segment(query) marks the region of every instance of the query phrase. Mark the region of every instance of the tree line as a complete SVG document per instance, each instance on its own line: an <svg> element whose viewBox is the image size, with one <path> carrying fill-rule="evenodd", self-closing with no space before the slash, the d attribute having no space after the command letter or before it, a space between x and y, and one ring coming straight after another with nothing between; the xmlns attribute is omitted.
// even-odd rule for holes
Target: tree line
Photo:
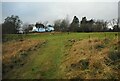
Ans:
<svg viewBox="0 0 120 81"><path fill-rule="evenodd" d="M96 20L90 19L92 20L87 20L87 18L86 17L82 17L82 18L81 22L77 16L74 16L74 17L71 23L69 23L69 19L67 18L63 19L59 19L54 22L54 25L55 31L62 32L110 32L108 31L113 32L119 32L120 30L119 24L119 20L117 20L113 19L111 22L100 20ZM2 34L17 34L23 23L21 19L20 20L19 16L12 15L10 16L4 19L6 20L2 23ZM28 34L29 30L32 30L33 24L25 24L24 23L23 28ZM108 24L109 24L113 27L112 28L108 28ZM38 25L36 24L35 26L37 27ZM45 24L44 22L43 26Z"/></svg>
<svg viewBox="0 0 120 81"><path fill-rule="evenodd" d="M23 24L22 20L18 17L20 16L10 15L12 16L8 16L7 19L6 17L3 23L2 24L2 34L17 34L20 30L22 27L23 29L26 33L28 33L30 29L31 31L33 26L32 24L28 24L28 23Z"/></svg>
<svg viewBox="0 0 120 81"><path fill-rule="evenodd" d="M119 32L120 30L119 24L119 20L117 19L118 20L112 19L114 20L107 22L109 21L100 20L96 20L90 19L92 20L87 20L87 18L86 17L82 17L82 19L80 22L79 20L75 15L71 23L68 23L68 20L65 19L61 20L56 20L54 23L54 27L56 31L67 32ZM108 28L108 24L111 25L112 28Z"/></svg>

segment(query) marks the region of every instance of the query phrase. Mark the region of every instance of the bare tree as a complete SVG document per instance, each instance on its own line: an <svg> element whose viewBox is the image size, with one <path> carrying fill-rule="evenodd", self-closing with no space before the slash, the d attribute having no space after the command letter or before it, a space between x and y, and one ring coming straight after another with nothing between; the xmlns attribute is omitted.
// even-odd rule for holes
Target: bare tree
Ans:
<svg viewBox="0 0 120 81"><path fill-rule="evenodd" d="M61 23L61 20L59 19L54 21L54 25L55 31L61 31L60 27Z"/></svg>
<svg viewBox="0 0 120 81"><path fill-rule="evenodd" d="M49 21L45 21L43 24L45 25L43 26L47 26L48 22Z"/></svg>

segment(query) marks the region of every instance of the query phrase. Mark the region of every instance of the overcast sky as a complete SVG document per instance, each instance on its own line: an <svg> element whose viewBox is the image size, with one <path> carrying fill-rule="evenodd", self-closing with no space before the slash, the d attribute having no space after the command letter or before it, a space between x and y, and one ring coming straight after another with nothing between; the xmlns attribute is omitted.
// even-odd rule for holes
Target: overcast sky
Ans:
<svg viewBox="0 0 120 81"><path fill-rule="evenodd" d="M26 22L29 23L34 23L38 21L42 22L49 21L47 22L52 23L55 21L53 20L61 19L65 18L68 14L68 16L71 22L71 20L72 20L74 16L77 16L80 21L82 17L85 16L89 19L93 18L94 19L99 19L110 20L114 18L117 18L118 16L118 2L2 2L2 23L6 17L12 15L18 15L23 22L26 23Z"/></svg>

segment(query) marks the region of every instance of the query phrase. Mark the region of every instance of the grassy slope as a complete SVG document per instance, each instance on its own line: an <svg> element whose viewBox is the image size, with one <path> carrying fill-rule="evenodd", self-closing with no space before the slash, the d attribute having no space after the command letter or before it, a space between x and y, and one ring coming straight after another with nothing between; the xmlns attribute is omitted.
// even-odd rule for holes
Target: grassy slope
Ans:
<svg viewBox="0 0 120 81"><path fill-rule="evenodd" d="M18 68L15 68L9 72L5 76L5 78L24 78L29 79L27 78L32 79L30 78L34 79L45 78L49 79L56 78L64 78L65 74L63 70L61 70L61 63L65 60L65 56L66 50L67 50L71 47L66 48L65 45L70 43L68 42L66 42L70 39L79 40L84 39L88 39L90 34L90 39L95 38L102 39L106 37L104 36L106 36L111 39L112 39L116 36L115 35L114 33L69 33L71 34L64 33L62 33L57 34L53 34L55 35L49 34L39 34L35 35L31 34L32 35L28 35L25 37L32 39L38 39L42 40L42 39L47 41L45 45L44 43L40 48L35 51L29 52L32 54L27 58L29 58L28 62L23 66Z"/></svg>

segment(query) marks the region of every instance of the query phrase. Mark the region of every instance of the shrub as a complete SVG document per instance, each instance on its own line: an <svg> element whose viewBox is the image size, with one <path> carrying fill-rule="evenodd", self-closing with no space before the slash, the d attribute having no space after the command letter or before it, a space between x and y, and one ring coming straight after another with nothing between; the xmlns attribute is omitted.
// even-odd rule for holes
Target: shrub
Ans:
<svg viewBox="0 0 120 81"><path fill-rule="evenodd" d="M105 46L101 44L97 44L96 46L95 44L95 49L101 50L101 49L105 47Z"/></svg>
<svg viewBox="0 0 120 81"><path fill-rule="evenodd" d="M79 62L71 64L71 68L74 69L80 69L81 68L83 70L88 69L89 65L89 60L87 59L83 59L79 61Z"/></svg>
<svg viewBox="0 0 120 81"><path fill-rule="evenodd" d="M115 61L120 60L120 52L118 51L110 51L108 55L109 58L113 61Z"/></svg>
<svg viewBox="0 0 120 81"><path fill-rule="evenodd" d="M78 62L81 64L81 68L84 70L89 68L89 60L87 59L83 59Z"/></svg>

